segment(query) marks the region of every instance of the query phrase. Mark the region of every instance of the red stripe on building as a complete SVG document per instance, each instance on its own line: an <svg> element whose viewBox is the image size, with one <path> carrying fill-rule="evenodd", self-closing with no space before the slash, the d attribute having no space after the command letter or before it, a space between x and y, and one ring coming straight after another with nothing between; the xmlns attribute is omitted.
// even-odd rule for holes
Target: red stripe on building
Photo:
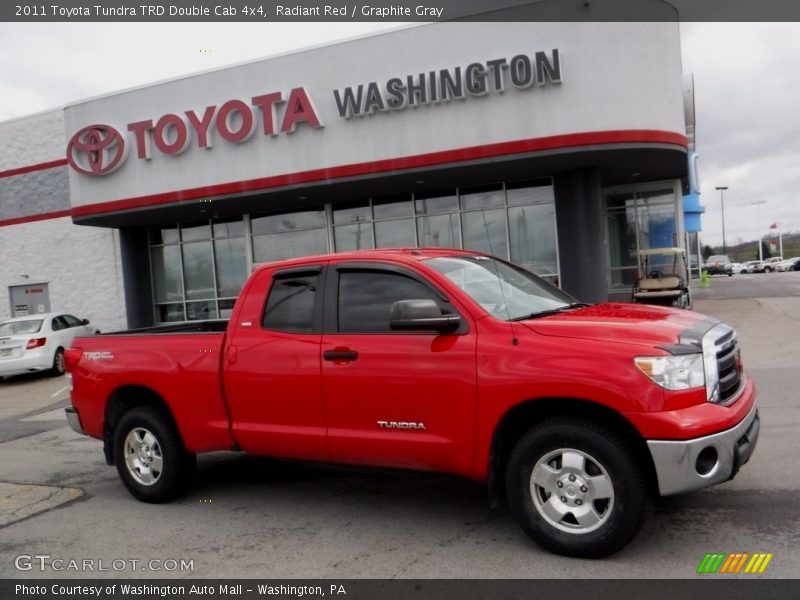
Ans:
<svg viewBox="0 0 800 600"><path fill-rule="evenodd" d="M50 169L57 167L65 166L69 163L66 158L16 168L4 171L0 171L0 179L33 172Z"/></svg>
<svg viewBox="0 0 800 600"><path fill-rule="evenodd" d="M683 149L687 148L687 139L685 135L672 132L656 130L615 130L610 131L577 133L477 146L382 160L359 163L194 188L75 207L71 209L1 220L0 226L4 226L70 216L88 216L215 196L220 196L285 186L417 168L435 166L501 156L570 148L620 144L661 144L677 146ZM36 165L0 172L0 178L66 165L66 158Z"/></svg>
<svg viewBox="0 0 800 600"><path fill-rule="evenodd" d="M580 133L498 143L383 160L359 163L207 186L74 207L72 216L87 216L197 199L314 182L454 163L494 157L576 147L621 144L662 144L678 146L684 149L688 146L686 136L672 132L653 130L619 130L611 131Z"/></svg>
<svg viewBox="0 0 800 600"><path fill-rule="evenodd" d="M65 210L42 213L31 215L0 220L0 227L39 221L72 216L72 209L65 209Z"/></svg>

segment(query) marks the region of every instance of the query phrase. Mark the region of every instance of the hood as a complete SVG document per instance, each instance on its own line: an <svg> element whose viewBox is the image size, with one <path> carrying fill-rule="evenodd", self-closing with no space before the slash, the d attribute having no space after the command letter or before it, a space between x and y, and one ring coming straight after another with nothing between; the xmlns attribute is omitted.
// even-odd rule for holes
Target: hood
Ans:
<svg viewBox="0 0 800 600"><path fill-rule="evenodd" d="M606 303L573 310L537 319L531 319L520 322L533 331L542 335L570 338L620 342L652 347L662 347L678 344L681 337L694 339L696 343L702 338L702 334L719 321L691 311L639 304Z"/></svg>

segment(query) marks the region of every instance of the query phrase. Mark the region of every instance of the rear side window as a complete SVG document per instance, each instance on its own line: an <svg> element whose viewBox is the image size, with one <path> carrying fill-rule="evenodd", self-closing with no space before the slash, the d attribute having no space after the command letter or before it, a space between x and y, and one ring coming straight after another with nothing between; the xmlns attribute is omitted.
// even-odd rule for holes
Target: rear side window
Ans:
<svg viewBox="0 0 800 600"><path fill-rule="evenodd" d="M270 291L262 322L263 328L278 331L302 333L314 333L315 311L319 278L319 274L315 273L275 279Z"/></svg>
<svg viewBox="0 0 800 600"><path fill-rule="evenodd" d="M71 315L63 315L62 319L63 318L69 328L77 327L82 325L81 321L75 317Z"/></svg>
<svg viewBox="0 0 800 600"><path fill-rule="evenodd" d="M60 331L68 328L67 322L65 321L63 316L59 316L53 318L51 326L53 331Z"/></svg>
<svg viewBox="0 0 800 600"><path fill-rule="evenodd" d="M339 278L338 311L338 332L361 333L396 333L390 326L390 315L392 306L396 301L414 299L432 299L441 307L443 303L438 295L429 287L409 277L394 273L375 271L341 271Z"/></svg>

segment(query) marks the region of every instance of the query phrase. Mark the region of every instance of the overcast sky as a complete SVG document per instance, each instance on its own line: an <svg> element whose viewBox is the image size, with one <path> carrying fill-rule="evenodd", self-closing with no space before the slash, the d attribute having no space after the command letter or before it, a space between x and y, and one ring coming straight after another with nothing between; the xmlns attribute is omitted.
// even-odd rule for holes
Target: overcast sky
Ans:
<svg viewBox="0 0 800 600"><path fill-rule="evenodd" d="M758 237L756 201L766 201L759 209L762 234L774 222L780 222L783 231L800 231L800 75L800 24L691 23L682 26L684 72L694 72L697 109L697 138L703 203L705 207L703 243L722 244L720 198L715 186L729 186L724 196L726 237L729 244ZM18 24L0 23L0 121L22 116L94 96L199 71L359 35L400 24L357 23L211 24L134 24L112 23Z"/></svg>

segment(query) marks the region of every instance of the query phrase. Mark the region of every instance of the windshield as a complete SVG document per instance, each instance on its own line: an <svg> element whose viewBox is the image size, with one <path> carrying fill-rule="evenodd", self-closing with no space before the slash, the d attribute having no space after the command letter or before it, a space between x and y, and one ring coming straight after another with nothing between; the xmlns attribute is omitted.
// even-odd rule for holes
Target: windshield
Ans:
<svg viewBox="0 0 800 600"><path fill-rule="evenodd" d="M15 321L7 322L0 324L0 336L5 335L14 335L31 334L39 332L42 326L43 320L37 320L33 319L31 320Z"/></svg>
<svg viewBox="0 0 800 600"><path fill-rule="evenodd" d="M574 299L554 286L533 274L520 268L489 257L479 256L463 256L459 257L440 257L428 259L426 263L444 275L493 316L502 320L512 320L524 318L537 313L560 309L574 304Z"/></svg>

